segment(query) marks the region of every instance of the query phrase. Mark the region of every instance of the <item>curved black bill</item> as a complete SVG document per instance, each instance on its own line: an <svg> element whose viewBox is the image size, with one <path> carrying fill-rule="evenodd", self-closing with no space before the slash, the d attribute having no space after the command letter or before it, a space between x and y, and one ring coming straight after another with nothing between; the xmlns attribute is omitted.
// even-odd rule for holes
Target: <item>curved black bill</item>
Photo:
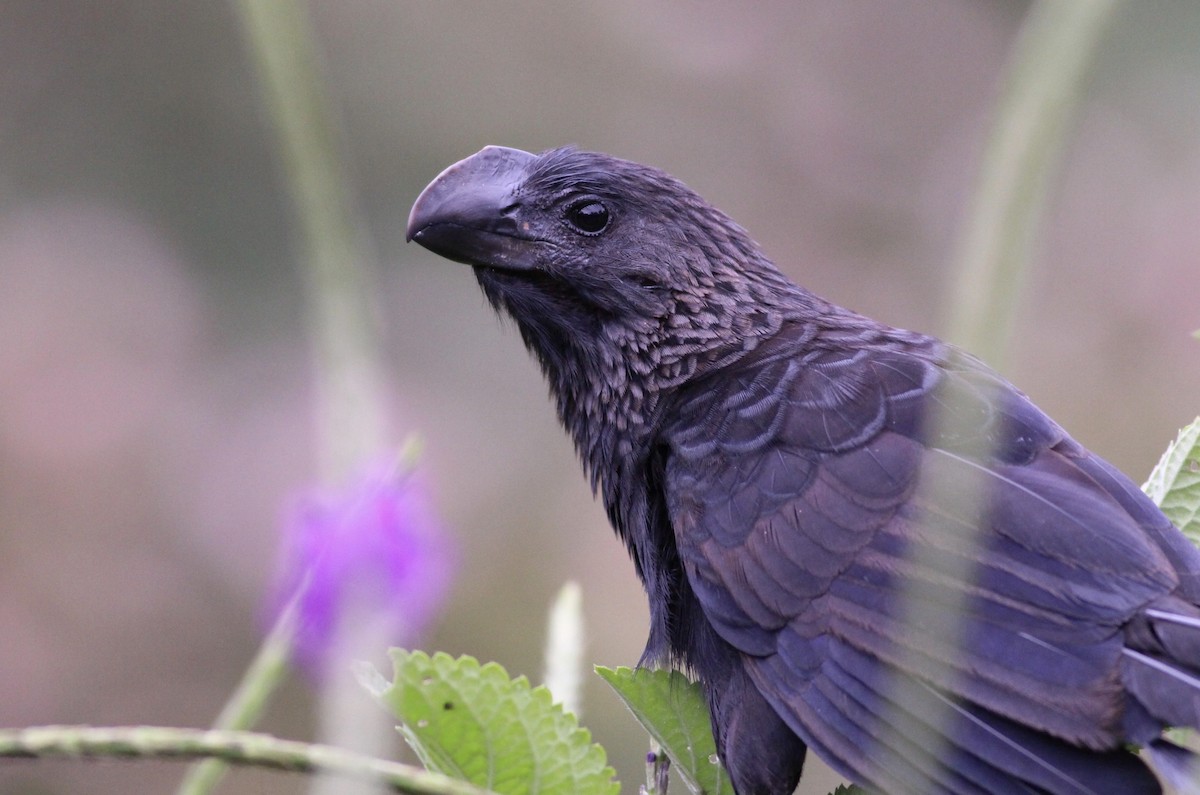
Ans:
<svg viewBox="0 0 1200 795"><path fill-rule="evenodd" d="M528 167L537 156L521 150L489 145L477 153L448 167L423 190L411 209L405 237L448 259L469 264L518 269L529 267L527 260L531 241L523 236L511 213L514 206L514 195L526 176Z"/></svg>

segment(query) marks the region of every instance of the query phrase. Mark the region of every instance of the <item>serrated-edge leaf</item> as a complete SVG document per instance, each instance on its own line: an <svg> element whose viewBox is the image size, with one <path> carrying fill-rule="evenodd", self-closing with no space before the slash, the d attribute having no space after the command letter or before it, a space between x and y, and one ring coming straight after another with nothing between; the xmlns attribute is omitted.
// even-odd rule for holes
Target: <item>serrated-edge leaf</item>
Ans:
<svg viewBox="0 0 1200 795"><path fill-rule="evenodd" d="M602 747L592 742L590 732L579 726L575 716L561 710L544 687L531 687L526 677L511 678L498 663L480 664L475 658L392 649L393 681L379 693L377 683L368 677L363 683L402 721L398 729L426 767L505 795L615 795L620 790Z"/></svg>
<svg viewBox="0 0 1200 795"><path fill-rule="evenodd" d="M1195 543L1200 545L1200 416L1180 431L1177 437L1167 448L1144 485L1143 490L1160 508L1169 519Z"/></svg>
<svg viewBox="0 0 1200 795"><path fill-rule="evenodd" d="M640 723L669 756L674 767L690 791L699 795L733 795L733 789L725 770L718 762L707 706L699 686L678 671L597 667L595 672L610 685Z"/></svg>
<svg viewBox="0 0 1200 795"><path fill-rule="evenodd" d="M854 784L844 784L838 786L830 795L868 795L866 791Z"/></svg>

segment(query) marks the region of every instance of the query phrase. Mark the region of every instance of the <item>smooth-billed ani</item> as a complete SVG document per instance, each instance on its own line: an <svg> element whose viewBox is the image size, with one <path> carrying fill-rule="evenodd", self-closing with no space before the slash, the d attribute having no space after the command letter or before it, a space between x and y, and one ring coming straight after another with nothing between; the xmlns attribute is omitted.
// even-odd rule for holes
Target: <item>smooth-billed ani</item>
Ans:
<svg viewBox="0 0 1200 795"><path fill-rule="evenodd" d="M1161 784L1127 744L1144 745L1164 779L1183 782L1194 757L1161 737L1164 725L1200 725L1200 554L1131 481L1075 441L1016 389L977 360L932 337L892 328L832 304L785 279L743 229L672 177L651 167L567 147L538 154L491 146L443 171L415 201L407 236L442 256L471 265L490 303L511 316L548 379L558 412L648 592L651 625L643 662L689 668L704 687L721 756L740 795L792 792L808 746L844 776L887 793L1157 793Z"/></svg>

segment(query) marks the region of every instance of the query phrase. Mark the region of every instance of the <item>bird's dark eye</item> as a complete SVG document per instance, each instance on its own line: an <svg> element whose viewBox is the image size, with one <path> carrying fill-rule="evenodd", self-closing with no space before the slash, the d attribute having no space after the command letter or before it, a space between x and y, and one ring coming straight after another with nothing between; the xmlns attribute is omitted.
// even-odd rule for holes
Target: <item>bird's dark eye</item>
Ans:
<svg viewBox="0 0 1200 795"><path fill-rule="evenodd" d="M610 214L606 206L601 202L595 199L585 199L574 202L566 210L566 221L576 230L587 235L598 235L606 229L610 222Z"/></svg>

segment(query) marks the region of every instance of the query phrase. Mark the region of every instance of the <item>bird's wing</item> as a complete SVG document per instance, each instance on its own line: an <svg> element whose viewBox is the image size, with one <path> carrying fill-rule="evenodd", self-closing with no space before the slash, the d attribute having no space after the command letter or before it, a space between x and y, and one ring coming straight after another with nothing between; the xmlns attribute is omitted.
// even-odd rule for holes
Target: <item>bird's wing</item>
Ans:
<svg viewBox="0 0 1200 795"><path fill-rule="evenodd" d="M687 392L667 433L666 497L680 558L705 615L721 637L742 652L756 685L794 731L844 772L866 782L910 782L912 791L1004 791L1009 770L1051 792L1085 792L1093 776L1130 776L1121 791L1157 791L1152 778L1125 753L1093 754L1073 748L1113 749L1122 735L1121 626L1144 604L1175 587L1176 577L1158 545L1081 462L1092 459L1019 392L977 362L930 343L915 351L886 346L793 350L783 340L764 345L752 356Z"/></svg>

